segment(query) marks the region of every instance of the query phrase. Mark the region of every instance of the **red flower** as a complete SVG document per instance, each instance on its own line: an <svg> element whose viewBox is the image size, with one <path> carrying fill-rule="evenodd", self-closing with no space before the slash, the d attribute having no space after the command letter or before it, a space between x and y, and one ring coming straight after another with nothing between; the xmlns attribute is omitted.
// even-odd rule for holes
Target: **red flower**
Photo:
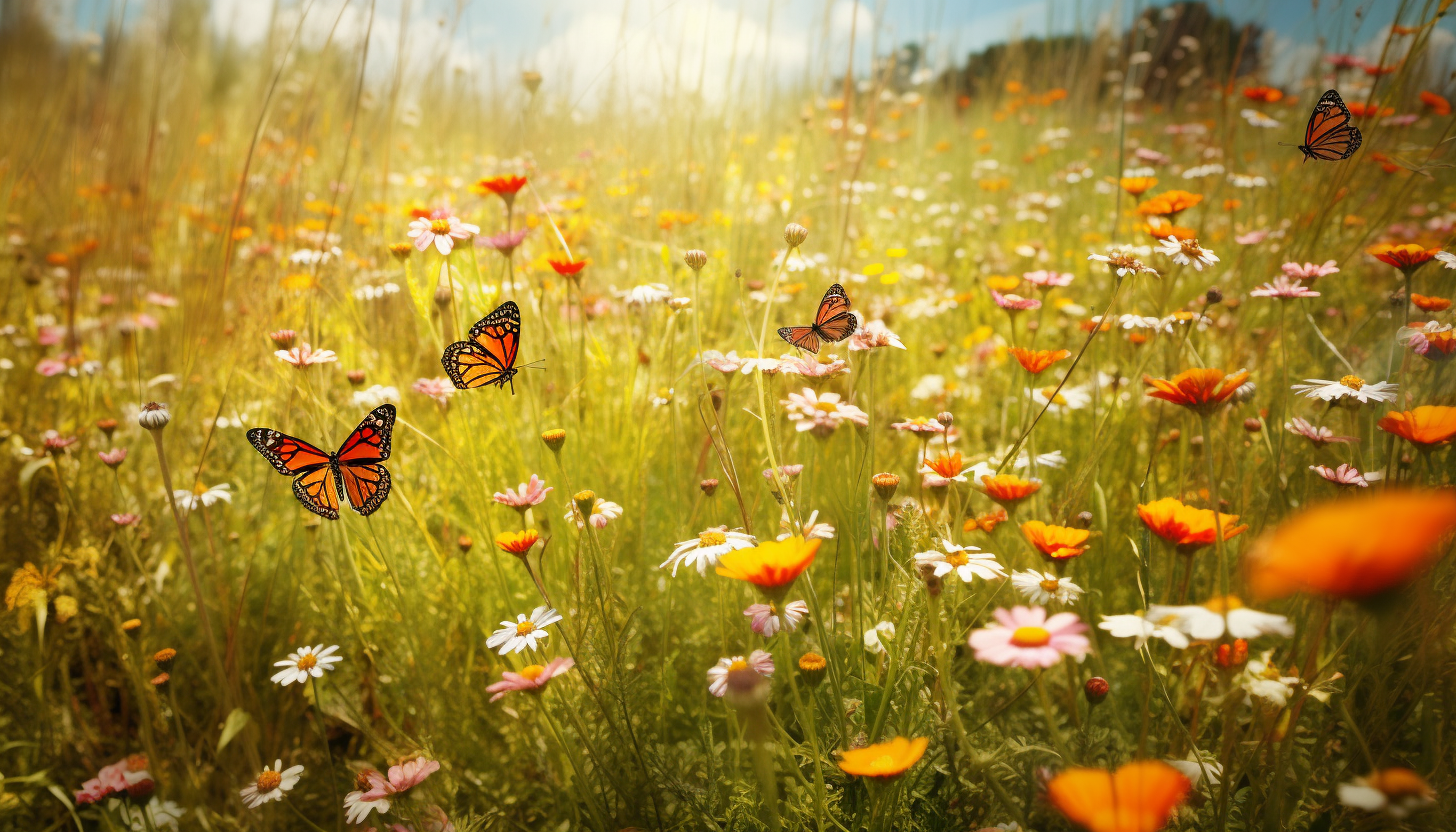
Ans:
<svg viewBox="0 0 1456 832"><path fill-rule="evenodd" d="M568 277L574 277L580 273L588 264L588 260L574 261L568 259L564 260L548 259L548 263L557 274Z"/></svg>

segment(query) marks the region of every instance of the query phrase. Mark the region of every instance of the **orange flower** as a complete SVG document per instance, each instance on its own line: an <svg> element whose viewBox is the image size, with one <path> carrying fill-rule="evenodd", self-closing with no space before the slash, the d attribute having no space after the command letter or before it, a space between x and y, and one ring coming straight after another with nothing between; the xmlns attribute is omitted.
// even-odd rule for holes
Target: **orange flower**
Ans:
<svg viewBox="0 0 1456 832"><path fill-rule="evenodd" d="M1048 557L1054 560L1065 560L1080 556L1088 548L1085 544L1091 533L1087 530L1047 524L1041 521L1029 521L1021 525L1022 532L1030 543Z"/></svg>
<svg viewBox="0 0 1456 832"><path fill-rule="evenodd" d="M1173 216L1200 203L1204 199L1202 195L1180 190L1172 190L1156 195L1138 206L1139 213L1152 216Z"/></svg>
<svg viewBox="0 0 1456 832"><path fill-rule="evenodd" d="M1267 599L1304 591L1357 599L1372 596L1403 584L1430 561L1444 553L1446 539L1456 530L1456 494L1449 491L1394 490L1367 497L1348 498L1318 505L1295 514L1256 542L1245 554L1244 565L1250 588L1255 596Z"/></svg>
<svg viewBox="0 0 1456 832"><path fill-rule="evenodd" d="M1411 302L1418 308L1426 312L1438 312L1443 311L1451 307L1452 303L1450 299L1439 297L1422 295L1418 293L1411 293Z"/></svg>
<svg viewBox="0 0 1456 832"><path fill-rule="evenodd" d="M1148 504L1139 504L1137 508L1140 519L1155 534L1173 544L1182 552L1189 553L1215 542L1216 534L1213 510L1189 506L1174 498L1164 498ZM1220 513L1218 517L1224 540L1228 540L1247 530L1248 525L1236 525L1240 516Z"/></svg>
<svg viewBox="0 0 1456 832"><path fill-rule="evenodd" d="M1196 230L1185 226L1173 225L1164 225L1156 227L1150 225L1145 227L1145 231L1151 236L1160 241L1172 237L1181 241L1194 240L1198 237Z"/></svg>
<svg viewBox="0 0 1456 832"><path fill-rule="evenodd" d="M548 259L548 263L555 272L560 275L569 277L573 277L579 274L588 264L588 260L574 261L568 259L564 260Z"/></svg>
<svg viewBox="0 0 1456 832"><path fill-rule="evenodd" d="M1022 280L1019 276L993 276L987 277L986 282L987 286L992 289L1001 292L1010 292L1018 288Z"/></svg>
<svg viewBox="0 0 1456 832"><path fill-rule="evenodd" d="M524 176L507 175L483 178L470 187L473 192L481 196L491 192L503 199L508 205L512 204L517 193L528 182Z"/></svg>
<svg viewBox="0 0 1456 832"><path fill-rule="evenodd" d="M495 543L502 551L518 556L524 556L540 539L539 533L533 529L527 529L517 532L504 532L496 536Z"/></svg>
<svg viewBox="0 0 1456 832"><path fill-rule="evenodd" d="M889 741L840 752L841 758L838 766L849 775L883 779L894 778L905 772L919 761L927 748L929 739L925 737L910 739L903 737L896 737Z"/></svg>
<svg viewBox="0 0 1456 832"><path fill-rule="evenodd" d="M1382 108L1378 105L1372 104L1368 105L1361 102L1350 102L1347 106L1351 113L1356 117L1382 117L1395 114L1394 108L1388 107Z"/></svg>
<svg viewBox="0 0 1456 832"><path fill-rule="evenodd" d="M1070 356L1071 352L1065 349L1053 350L1031 350L1019 347L1011 347L1009 352L1027 372L1034 374L1039 374L1047 369L1053 364Z"/></svg>
<svg viewBox="0 0 1456 832"><path fill-rule="evenodd" d="M1139 197L1156 185L1158 180L1154 177L1146 176L1138 177L1124 177L1120 178L1118 183L1123 190L1134 197Z"/></svg>
<svg viewBox="0 0 1456 832"><path fill-rule="evenodd" d="M1382 243L1368 248L1367 252L1382 262L1409 273L1432 259L1442 250L1437 248L1428 249L1416 244L1400 244Z"/></svg>
<svg viewBox="0 0 1456 832"><path fill-rule="evenodd" d="M1436 93L1429 91L1422 91L1419 96L1420 100L1433 114L1443 116L1450 115L1452 111L1451 103L1442 96Z"/></svg>
<svg viewBox="0 0 1456 832"><path fill-rule="evenodd" d="M1384 431L1398 436L1425 449L1451 440L1456 434L1456 407L1442 406L1420 406L1411 411L1398 412L1390 411L1378 421L1377 426Z"/></svg>
<svg viewBox="0 0 1456 832"><path fill-rule="evenodd" d="M1156 832L1164 827L1173 811L1193 787L1188 778L1166 763L1148 760L1131 762L1114 772L1101 769L1069 768L1054 777L1047 787L1047 798L1067 818L1093 832Z"/></svg>
<svg viewBox="0 0 1456 832"><path fill-rule="evenodd" d="M963 531L970 532L979 529L989 534L993 532L995 527L1009 519L1006 509L999 507L993 511L971 518L966 519L963 524Z"/></svg>
<svg viewBox="0 0 1456 832"><path fill-rule="evenodd" d="M1147 392L1149 396L1184 406L1201 413L1211 411L1224 402L1247 380L1249 373L1242 370L1227 376L1222 370L1214 368L1196 368L1183 371L1170 380L1157 379L1144 375L1143 382L1154 389Z"/></svg>
<svg viewBox="0 0 1456 832"><path fill-rule="evenodd" d="M989 497L999 503L1015 503L1028 497L1040 490L1042 483L1039 479L1025 480L1013 474L993 475L982 475L979 488Z"/></svg>
<svg viewBox="0 0 1456 832"><path fill-rule="evenodd" d="M1450 329L1438 332L1423 333L1426 346L1422 356L1431 360L1438 360L1446 358L1456 353L1456 330Z"/></svg>
<svg viewBox="0 0 1456 832"><path fill-rule="evenodd" d="M1281 89L1265 86L1245 87L1242 92L1243 96L1249 100L1266 103L1274 103L1280 101L1285 96Z"/></svg>
<svg viewBox="0 0 1456 832"><path fill-rule="evenodd" d="M960 452L949 455L940 455L932 459L927 458L922 472L933 473L945 479L955 479L961 476L963 468L963 462Z"/></svg>
<svg viewBox="0 0 1456 832"><path fill-rule="evenodd" d="M801 536L794 536L781 541L767 541L754 547L727 552L720 557L716 572L720 575L752 583L769 594L782 594L813 561L822 541L817 538L807 541Z"/></svg>

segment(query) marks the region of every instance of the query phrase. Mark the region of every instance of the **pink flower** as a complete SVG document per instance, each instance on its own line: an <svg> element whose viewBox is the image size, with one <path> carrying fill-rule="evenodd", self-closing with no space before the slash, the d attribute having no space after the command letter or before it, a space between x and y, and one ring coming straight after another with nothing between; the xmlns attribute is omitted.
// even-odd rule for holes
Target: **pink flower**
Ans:
<svg viewBox="0 0 1456 832"><path fill-rule="evenodd" d="M1247 233L1235 236L1235 242L1241 245L1256 245L1263 242L1268 236L1270 232L1268 230L1258 229Z"/></svg>
<svg viewBox="0 0 1456 832"><path fill-rule="evenodd" d="M418 393L428 396L441 405L447 404L450 397L457 391L450 379L440 378L421 378L412 384L411 390Z"/></svg>
<svg viewBox="0 0 1456 832"><path fill-rule="evenodd" d="M1044 609L1039 607L1029 608L1017 605L1010 610L999 608L992 613L998 623L972 632L968 640L977 660L1002 666L1014 666L1028 669L1053 667L1067 654L1079 660L1091 650L1089 639L1083 634L1088 628L1075 614L1067 612L1059 613L1048 618Z"/></svg>
<svg viewBox="0 0 1456 832"><path fill-rule="evenodd" d="M1359 57L1347 54L1333 54L1326 56L1325 60L1337 69L1347 69L1358 68L1364 65L1364 61Z"/></svg>
<svg viewBox="0 0 1456 832"><path fill-rule="evenodd" d="M433 244L441 255L450 255L456 240L463 240L480 233L479 227L471 224L464 223L455 216L434 218L416 218L410 224L407 236L413 239L415 247L419 252L424 252Z"/></svg>
<svg viewBox="0 0 1456 832"><path fill-rule="evenodd" d="M108 451L102 452L98 452L98 458L106 465L114 469L118 467L126 458L128 454L128 449L124 448L115 448Z"/></svg>
<svg viewBox="0 0 1456 832"><path fill-rule="evenodd" d="M1308 467L1326 480L1338 485L1347 487L1356 486L1363 488L1368 487L1367 475L1370 479L1379 479L1376 473L1361 474L1358 469L1348 464L1341 464L1335 470L1322 465Z"/></svg>
<svg viewBox="0 0 1456 832"><path fill-rule="evenodd" d="M730 375L736 372L743 366L743 362L734 350L726 354L713 350L703 352L700 356L700 361L715 370L726 375Z"/></svg>
<svg viewBox="0 0 1456 832"><path fill-rule="evenodd" d="M1263 297L1284 300L1318 297L1320 293L1302 285L1299 279L1292 279L1284 274L1275 278L1273 282L1267 282L1261 287L1250 292L1250 297Z"/></svg>
<svg viewBox="0 0 1456 832"><path fill-rule="evenodd" d="M905 350L905 346L897 335L888 329L882 320L875 319L866 323L849 339L849 350L856 351L887 347L893 347Z"/></svg>
<svg viewBox="0 0 1456 832"><path fill-rule="evenodd" d="M1134 152L1134 157L1152 164L1161 165L1169 164L1172 160L1169 156L1165 154L1147 147L1139 147Z"/></svg>
<svg viewBox="0 0 1456 832"><path fill-rule="evenodd" d="M1013 312L1039 309L1042 304L1041 300L1024 298L1013 294L1004 295L992 288L991 293L996 304L1003 309Z"/></svg>
<svg viewBox="0 0 1456 832"><path fill-rule="evenodd" d="M1335 435L1329 428L1321 426L1317 427L1302 418L1295 417L1285 424L1285 429L1297 435L1303 436L1309 440L1318 448L1330 443L1347 443L1355 441L1354 437Z"/></svg>
<svg viewBox="0 0 1456 832"><path fill-rule="evenodd" d="M145 296L145 301L155 305L170 308L176 308L179 304L178 299L172 296L154 291L150 291Z"/></svg>
<svg viewBox="0 0 1456 832"><path fill-rule="evenodd" d="M766 638L771 638L781 629L791 632L795 631L800 623L809 613L808 604L800 599L786 604L781 612L774 603L755 603L746 608L743 614L752 618L751 627L754 632Z"/></svg>
<svg viewBox="0 0 1456 832"><path fill-rule="evenodd" d="M833 378L848 373L849 369L845 361L838 359L823 364L815 357L803 357L786 355L781 357L780 370L785 373L796 374L809 378Z"/></svg>
<svg viewBox="0 0 1456 832"><path fill-rule="evenodd" d="M317 364L336 362L337 357L333 350L315 350L306 342L300 346L287 350L275 350L275 357L300 369Z"/></svg>
<svg viewBox="0 0 1456 832"><path fill-rule="evenodd" d="M763 677L771 676L775 670L772 655L762 650L754 650L748 657L738 656L722 659L707 671L710 693L721 698L726 693L728 676L731 670L751 669Z"/></svg>
<svg viewBox="0 0 1456 832"><path fill-rule="evenodd" d="M514 231L504 232L477 240L477 244L494 249L504 256L510 256L517 247L522 243L529 232L529 228L522 228Z"/></svg>
<svg viewBox="0 0 1456 832"><path fill-rule="evenodd" d="M803 388L802 393L790 393L787 400L780 402L786 406L788 420L794 422L796 431L801 432L810 431L819 438L828 437L842 423L846 421L863 427L868 425L868 414L856 406L840 402L841 398L837 393L829 392L818 394L810 388Z"/></svg>
<svg viewBox="0 0 1456 832"><path fill-rule="evenodd" d="M122 513L118 514L111 514L110 518L116 525L124 527L134 525L138 523L140 518L137 515L129 513Z"/></svg>
<svg viewBox="0 0 1456 832"><path fill-rule="evenodd" d="M36 344L43 346L53 346L61 343L64 338L66 328L58 326L40 326L37 331Z"/></svg>
<svg viewBox="0 0 1456 832"><path fill-rule="evenodd" d="M802 473L804 466L803 464L786 464L778 468L778 472L781 479L788 482ZM765 469L762 473L766 480L772 481L773 477L773 469Z"/></svg>
<svg viewBox="0 0 1456 832"><path fill-rule="evenodd" d="M913 433L919 433L940 434L945 432L946 428L936 418L916 417L900 422L891 424L891 428L902 431L907 431Z"/></svg>
<svg viewBox="0 0 1456 832"><path fill-rule="evenodd" d="M376 771L367 772L366 776L371 788L361 796L360 800L377 800L402 793L421 783L440 768L440 762L421 757L416 757L389 768L387 777Z"/></svg>
<svg viewBox="0 0 1456 832"><path fill-rule="evenodd" d="M69 366L64 354L61 356L44 358L37 363L35 367L36 372L46 377L52 377L67 372Z"/></svg>
<svg viewBox="0 0 1456 832"><path fill-rule="evenodd" d="M1047 289L1054 287L1063 287L1068 285L1074 280L1074 275L1070 273L1059 273L1054 271L1038 270L1024 273L1021 277L1028 282L1040 288Z"/></svg>
<svg viewBox="0 0 1456 832"><path fill-rule="evenodd" d="M524 668L518 673L510 671L503 672L501 681L492 684L485 688L487 692L494 694L490 701L493 702L512 692L522 691L534 693L540 691L551 679L568 671L574 667L574 659L559 657L544 665L531 665Z"/></svg>
<svg viewBox="0 0 1456 832"><path fill-rule="evenodd" d="M536 475L532 474L528 483L523 483L518 486L518 490L507 489L503 492L497 492L492 496L495 502L520 510L539 505L554 488L544 486L544 482Z"/></svg>
<svg viewBox="0 0 1456 832"><path fill-rule="evenodd" d="M104 798L122 793L139 784L150 783L153 779L146 767L148 761L144 755L133 755L100 769L96 778L91 779L82 784L81 790L74 792L77 805L84 805L96 802Z"/></svg>
<svg viewBox="0 0 1456 832"><path fill-rule="evenodd" d="M1286 276L1312 283L1315 279L1336 273L1340 271L1334 259L1326 260L1323 264L1288 262L1284 263L1281 268Z"/></svg>

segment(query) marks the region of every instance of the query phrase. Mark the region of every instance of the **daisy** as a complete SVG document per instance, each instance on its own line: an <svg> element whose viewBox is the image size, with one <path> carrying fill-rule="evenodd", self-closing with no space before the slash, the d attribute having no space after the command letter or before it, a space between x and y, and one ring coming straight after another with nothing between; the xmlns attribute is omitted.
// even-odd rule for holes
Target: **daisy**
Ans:
<svg viewBox="0 0 1456 832"><path fill-rule="evenodd" d="M645 307L655 303L665 302L673 296L672 292L667 285L660 283L652 283L650 284L642 284L634 287L623 295L629 306L638 306Z"/></svg>
<svg viewBox="0 0 1456 832"><path fill-rule="evenodd" d="M1223 773L1223 769L1213 754L1209 752L1190 751L1184 760L1167 759L1163 761L1184 775L1194 787L1198 786L1206 773L1210 785L1215 786L1220 784Z"/></svg>
<svg viewBox="0 0 1456 832"><path fill-rule="evenodd" d="M1090 391L1083 387L1063 386L1059 392L1054 385L1044 387L1024 389L1036 405L1046 408L1050 413L1057 414L1067 411L1083 409L1090 405L1092 398Z"/></svg>
<svg viewBox="0 0 1456 832"><path fill-rule="evenodd" d="M503 671L502 680L487 686L486 691L494 694L489 701L493 702L512 692L523 691L530 693L539 693L551 679L565 673L575 666L574 659L559 657L543 665L528 665L519 672Z"/></svg>
<svg viewBox="0 0 1456 832"><path fill-rule="evenodd" d="M185 512L203 508L210 507L219 502L232 503L232 496L229 483L222 483L209 487L199 482L192 490L173 490L178 509Z"/></svg>
<svg viewBox="0 0 1456 832"><path fill-rule="evenodd" d="M495 492L493 498L495 502L520 510L526 508L533 507L542 503L553 488L546 487L544 483L536 474L532 474L528 483L519 484L518 489L514 491L508 487L504 492Z"/></svg>
<svg viewBox="0 0 1456 832"><path fill-rule="evenodd" d="M1445 251L1441 251L1435 255L1435 259L1441 262L1446 269L1456 269L1456 253Z"/></svg>
<svg viewBox="0 0 1456 832"><path fill-rule="evenodd" d="M744 610L744 615L751 618L751 629L756 633L766 638L771 638L781 629L793 633L800 623L809 613L807 603L801 599L784 604L781 610L774 602L753 604Z"/></svg>
<svg viewBox="0 0 1456 832"><path fill-rule="evenodd" d="M1187 636L1176 628L1153 621L1141 614L1122 614L1110 616L1103 615L1098 626L1116 638L1135 638L1135 648L1141 649L1152 638L1160 639L1176 649L1184 649L1191 643Z"/></svg>
<svg viewBox="0 0 1456 832"><path fill-rule="evenodd" d="M440 762L419 756L412 756L389 768L387 776L377 771L369 770L363 774L370 788L360 797L364 800L377 800L404 793L421 783L440 768Z"/></svg>
<svg viewBox="0 0 1456 832"><path fill-rule="evenodd" d="M1224 637L1226 626L1228 635L1235 638L1250 639L1265 635L1275 635L1287 638L1294 635L1293 625L1282 615L1262 612L1245 607L1237 597L1230 596L1226 598L1215 598L1201 605L1168 606L1164 605L1151 605L1147 612L1147 618L1163 625L1171 626L1198 641L1216 641Z"/></svg>
<svg viewBox="0 0 1456 832"><path fill-rule="evenodd" d="M881 654L886 652L883 641L895 639L896 627L891 621L881 621L873 627L865 631L862 638L865 649L875 654Z"/></svg>
<svg viewBox="0 0 1456 832"><path fill-rule="evenodd" d="M814 509L806 520L800 532L800 536L807 540L829 540L835 537L836 529L832 524L817 522L819 511ZM791 537L792 527L786 509L781 516L781 529L785 530L778 535L776 540L783 541Z"/></svg>
<svg viewBox="0 0 1456 832"><path fill-rule="evenodd" d="M1300 683L1299 676L1282 676L1278 667L1272 660L1273 650L1268 650L1263 652L1259 659L1249 659L1236 681L1251 697L1263 699L1279 709L1285 706L1292 692Z"/></svg>
<svg viewBox="0 0 1456 832"><path fill-rule="evenodd" d="M447 218L416 218L410 224L406 236L413 239L415 248L422 253L433 244L440 254L447 256L451 253L456 240L464 240L480 232L479 226L465 223L451 215Z"/></svg>
<svg viewBox="0 0 1456 832"><path fill-rule="evenodd" d="M420 378L410 386L412 391L429 397L441 405L447 404L450 397L456 393L457 389L449 379L438 377L434 378Z"/></svg>
<svg viewBox="0 0 1456 832"><path fill-rule="evenodd" d="M719 557L726 552L757 546L757 541L753 536L742 532L728 530L726 526L706 529L696 537L678 544L669 557L658 568L664 568L671 564L674 578L680 565L694 566L700 575L705 575L708 567L717 565Z"/></svg>
<svg viewBox="0 0 1456 832"><path fill-rule="evenodd" d="M317 364L336 362L338 358L333 350L315 350L308 343L304 343L289 350L275 350L275 357L300 369Z"/></svg>
<svg viewBox="0 0 1456 832"><path fill-rule="evenodd" d="M850 372L847 363L843 360L831 357L829 361L822 361L813 356L805 357L790 355L781 356L780 368L784 373L796 374L809 378L834 378Z"/></svg>
<svg viewBox="0 0 1456 832"><path fill-rule="evenodd" d="M296 765L283 770L281 758L270 768L266 766L253 785L240 790L239 794L248 808L253 809L266 803L283 799L286 793L296 786L304 770L303 765Z"/></svg>
<svg viewBox="0 0 1456 832"><path fill-rule="evenodd" d="M1339 801L1346 806L1370 812L1382 812L1395 819L1404 819L1414 812L1434 806L1436 801L1436 792L1417 772L1405 768L1387 768L1340 785L1337 790Z"/></svg>
<svg viewBox="0 0 1456 832"><path fill-rule="evenodd" d="M1331 443L1347 443L1356 441L1354 437L1335 435L1329 428L1321 426L1317 427L1302 418L1296 417L1285 423L1285 429L1293 433L1304 437L1313 443L1317 449Z"/></svg>
<svg viewBox="0 0 1456 832"><path fill-rule="evenodd" d="M1219 259L1211 250L1203 248L1196 239L1180 240L1172 235L1160 241L1158 249L1159 253L1169 257L1176 263L1180 265L1191 265L1198 271L1219 261Z"/></svg>
<svg viewBox="0 0 1456 832"><path fill-rule="evenodd" d="M616 503L595 497L589 521L593 528L602 529L606 527L610 521L619 518L624 508ZM574 521L579 529L584 528L584 524L574 503L563 519Z"/></svg>
<svg viewBox="0 0 1456 832"><path fill-rule="evenodd" d="M1083 634L1087 628L1074 613L1059 613L1048 618L1043 608L1018 606L1008 610L1000 607L992 613L998 623L972 632L968 640L977 660L1001 666L1014 666L1029 669L1053 667L1069 654L1080 661L1091 649L1090 640Z"/></svg>
<svg viewBox="0 0 1456 832"><path fill-rule="evenodd" d="M743 361L734 350L726 354L714 350L705 351L699 355L699 361L717 371L726 375L730 375L740 370L743 365Z"/></svg>
<svg viewBox="0 0 1456 832"><path fill-rule="evenodd" d="M1250 297L1262 297L1283 300L1318 297L1320 293L1302 285L1298 279L1292 279L1286 276L1278 276L1271 282L1264 283L1260 288L1250 291Z"/></svg>
<svg viewBox="0 0 1456 832"><path fill-rule="evenodd" d="M529 227L524 227L516 230L503 232L487 237L477 239L476 245L493 249L503 256L509 257L524 240L529 233Z"/></svg>
<svg viewBox="0 0 1456 832"><path fill-rule="evenodd" d="M855 406L841 402L839 394L831 392L817 393L812 389L805 387L801 393L791 393L781 403L786 407L788 420L793 421L797 432L810 432L819 437L827 437L845 421L863 427L868 425L868 413ZM782 369L790 369L781 365Z"/></svg>
<svg viewBox="0 0 1456 832"><path fill-rule="evenodd" d="M1109 270L1117 272L1118 277L1123 277L1129 274L1137 275L1143 273L1150 273L1154 276L1158 276L1158 272L1154 269L1145 265L1130 253L1114 250L1107 255L1097 254L1089 255L1088 259L1108 264Z"/></svg>
<svg viewBox="0 0 1456 832"><path fill-rule="evenodd" d="M1060 273L1053 271L1039 270L1023 273L1022 278L1033 285L1043 289L1049 289L1055 287L1063 287L1069 285L1074 280L1074 275L1070 273Z"/></svg>
<svg viewBox="0 0 1456 832"><path fill-rule="evenodd" d="M1340 272L1335 260L1326 260L1323 264L1288 262L1282 264L1281 269L1286 276L1294 279L1312 282L1316 279Z"/></svg>
<svg viewBox="0 0 1456 832"><path fill-rule="evenodd" d="M1327 402L1341 403L1350 400L1360 403L1394 401L1400 386L1389 382L1368 383L1356 375L1349 374L1336 381L1317 379L1306 379L1304 383L1292 385L1292 390L1309 398L1317 398Z"/></svg>
<svg viewBox="0 0 1456 832"><path fill-rule="evenodd" d="M949 481L966 482L968 478L964 472L963 462L960 452L947 455L942 454L932 458L925 458L919 473L930 475Z"/></svg>
<svg viewBox="0 0 1456 832"><path fill-rule="evenodd" d="M1042 305L1042 301L1032 298L1023 298L1014 294L1003 294L991 288L991 294L997 306L1010 312L1026 311L1039 309Z"/></svg>
<svg viewBox="0 0 1456 832"><path fill-rule="evenodd" d="M1251 108L1246 108L1240 111L1240 116L1246 120L1251 126L1263 128L1272 128L1279 127L1281 123L1279 121Z"/></svg>
<svg viewBox="0 0 1456 832"><path fill-rule="evenodd" d="M896 430L919 434L941 434L946 431L946 427L933 417L915 417L901 422L893 423L889 426Z"/></svg>
<svg viewBox="0 0 1456 832"><path fill-rule="evenodd" d="M905 350L906 348L899 336L888 329L882 320L875 319L867 322L850 339L848 348L852 351L860 351L878 348L891 347Z"/></svg>
<svg viewBox="0 0 1456 832"><path fill-rule="evenodd" d="M342 660L341 656L334 655L338 645L332 645L326 648L321 645L305 646L290 654L286 659L275 662L274 667L285 668L272 675L271 681L285 687L295 682L302 684L313 678L321 678L325 672L333 669L333 665Z"/></svg>
<svg viewBox="0 0 1456 832"><path fill-rule="evenodd" d="M1065 578L1060 578L1053 573L1028 570L1013 573L1011 577L1012 584L1029 602L1039 605L1047 604L1054 600L1065 605L1073 604L1084 591L1080 586Z"/></svg>
<svg viewBox="0 0 1456 832"><path fill-rule="evenodd" d="M345 795L344 804L346 819L349 824L361 824L371 812L377 812L382 815L388 812L391 807L391 802L389 798L383 797L372 799L366 799L366 790L371 788L369 775L379 773L372 770L366 770L359 773L356 784L359 788Z"/></svg>
<svg viewBox="0 0 1456 832"><path fill-rule="evenodd" d="M914 559L917 566L930 566L936 578L940 578L954 571L963 583L969 584L977 577L986 580L1006 577L1005 571L992 553L984 552L973 546L959 546L947 539L942 539L941 543L944 551L932 550L915 554Z"/></svg>
<svg viewBox="0 0 1456 832"><path fill-rule="evenodd" d="M1323 465L1308 466L1313 471L1328 481L1340 486L1357 486L1363 488L1368 487L1370 479L1380 479L1378 472L1368 472L1363 475L1353 466L1342 463L1335 470Z"/></svg>
<svg viewBox="0 0 1456 832"><path fill-rule="evenodd" d="M723 658L707 671L709 692L716 697L723 697L727 690L729 672L736 670L751 669L761 676L772 676L775 669L772 656L763 650L753 650L746 659L742 656Z"/></svg>
<svg viewBox="0 0 1456 832"><path fill-rule="evenodd" d="M776 375L780 370L780 358L749 358L742 361L741 372L746 375L751 375L756 371L766 375Z"/></svg>
<svg viewBox="0 0 1456 832"><path fill-rule="evenodd" d="M493 649L499 647L499 655L504 655L509 652L519 653L528 648L532 650L538 649L538 641L546 639L549 635L546 627L562 620L562 616L553 609L543 606L537 606L532 612L529 618L524 614L518 614L516 622L505 620L486 642L486 646Z"/></svg>

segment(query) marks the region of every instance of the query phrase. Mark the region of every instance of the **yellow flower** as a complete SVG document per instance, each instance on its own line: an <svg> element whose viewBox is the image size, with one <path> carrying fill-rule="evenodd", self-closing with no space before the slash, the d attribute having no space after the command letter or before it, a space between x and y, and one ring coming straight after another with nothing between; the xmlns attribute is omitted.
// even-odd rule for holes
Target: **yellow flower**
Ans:
<svg viewBox="0 0 1456 832"><path fill-rule="evenodd" d="M6 610L13 610L19 607L27 607L36 601L45 602L48 591L55 588L61 566L57 565L43 569L36 567L33 563L28 562L14 572L5 594Z"/></svg>
<svg viewBox="0 0 1456 832"><path fill-rule="evenodd" d="M822 541L818 539L806 540L799 535L780 541L769 541L754 547L732 551L721 555L716 571L719 575L749 582L768 592L784 592L812 562Z"/></svg>

